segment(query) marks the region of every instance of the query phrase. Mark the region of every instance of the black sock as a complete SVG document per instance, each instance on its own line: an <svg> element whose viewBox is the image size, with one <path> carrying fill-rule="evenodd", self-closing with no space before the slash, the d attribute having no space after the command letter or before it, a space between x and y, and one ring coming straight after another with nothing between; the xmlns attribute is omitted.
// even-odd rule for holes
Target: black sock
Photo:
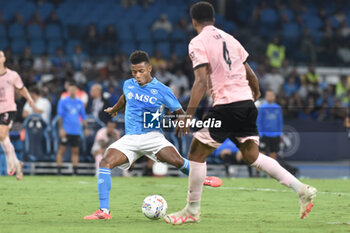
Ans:
<svg viewBox="0 0 350 233"><path fill-rule="evenodd" d="M61 175L62 173L61 174L62 167L58 166L57 169L57 175Z"/></svg>
<svg viewBox="0 0 350 233"><path fill-rule="evenodd" d="M76 175L78 174L77 169L78 171L78 167L77 166L73 166L73 174Z"/></svg>

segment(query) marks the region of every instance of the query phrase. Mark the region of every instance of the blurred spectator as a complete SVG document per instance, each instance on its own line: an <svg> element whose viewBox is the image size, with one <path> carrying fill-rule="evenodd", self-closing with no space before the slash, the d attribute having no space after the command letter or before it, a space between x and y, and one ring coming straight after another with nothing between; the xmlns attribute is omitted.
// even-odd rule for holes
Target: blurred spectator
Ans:
<svg viewBox="0 0 350 233"><path fill-rule="evenodd" d="M348 90L349 91L348 77L344 75L340 77L340 82L337 83L336 86L335 92L336 98L340 100L343 106L347 106L347 105L349 102Z"/></svg>
<svg viewBox="0 0 350 233"><path fill-rule="evenodd" d="M58 19L57 14L55 11L53 11L48 18L46 22L47 25L55 25L60 27L61 29L62 27L62 23L60 19Z"/></svg>
<svg viewBox="0 0 350 233"><path fill-rule="evenodd" d="M286 97L290 97L291 96L298 91L299 88L296 82L296 80L295 76L290 76L286 82L284 83L283 88L284 93Z"/></svg>
<svg viewBox="0 0 350 233"><path fill-rule="evenodd" d="M273 40L273 42L269 43L267 48L266 55L268 57L270 66L274 67L275 68L280 68L285 58L285 48L280 42L280 38L277 36L275 36Z"/></svg>
<svg viewBox="0 0 350 233"><path fill-rule="evenodd" d="M21 56L19 60L19 64L22 70L28 71L31 70L34 63L34 60L32 56L31 50L29 46L27 46L24 51L23 55Z"/></svg>
<svg viewBox="0 0 350 233"><path fill-rule="evenodd" d="M159 81L168 86L173 82L176 81L174 75L167 71L167 67L166 63L160 65L158 70L155 74L155 76Z"/></svg>
<svg viewBox="0 0 350 233"><path fill-rule="evenodd" d="M316 64L316 59L317 59L315 43L312 35L311 34L310 29L306 28L303 33L302 37L301 46L301 50L306 58L306 61L309 63Z"/></svg>
<svg viewBox="0 0 350 233"><path fill-rule="evenodd" d="M80 119L82 119L84 124L84 133L87 137L89 133L87 126L87 122L85 120L85 111L83 102L77 98L77 91L78 89L74 81L68 81L68 88L69 96L66 98L60 100L58 104L57 114L60 117L58 121L60 143L56 158L58 173L56 174L61 175L62 163L63 155L68 145L71 146L72 159L73 167L73 174L77 176L77 172L79 160L79 152L81 141L80 134L81 136L81 130Z"/></svg>
<svg viewBox="0 0 350 233"><path fill-rule="evenodd" d="M6 48L5 51L5 55L6 59L5 63L6 67L10 68L11 69L17 69L15 62L15 60L12 55L12 50L10 48Z"/></svg>
<svg viewBox="0 0 350 233"><path fill-rule="evenodd" d="M193 30L193 24L188 22L186 17L181 17L177 24L176 23L176 27L181 29L185 31L187 35L190 35Z"/></svg>
<svg viewBox="0 0 350 233"><path fill-rule="evenodd" d="M277 68L272 67L271 72L266 73L265 76L265 90L270 89L276 94L274 95L278 95L280 92L281 87L284 82L284 80L282 76L278 71Z"/></svg>
<svg viewBox="0 0 350 233"><path fill-rule="evenodd" d="M62 68L63 70L66 66L68 62L67 58L65 57L64 50L61 48L57 48L56 51L55 55L51 58L51 62L54 69L59 72L62 72Z"/></svg>
<svg viewBox="0 0 350 233"><path fill-rule="evenodd" d="M282 111L281 106L275 103L276 98L274 92L268 89L265 94L265 98L266 102L261 105L258 109L258 113L257 124L259 133L261 137L260 150L263 153L277 160L277 154L279 151L279 146L283 132L283 115Z"/></svg>
<svg viewBox="0 0 350 233"><path fill-rule="evenodd" d="M157 72L159 68L160 65L166 64L165 58L164 60L162 53L160 52L162 51L156 50L153 57L151 57L150 62L152 66L154 72Z"/></svg>
<svg viewBox="0 0 350 233"><path fill-rule="evenodd" d="M87 57L83 52L83 50L81 46L80 45L76 45L74 49L74 53L71 58L71 60L72 66L75 71L81 71L82 69L83 64Z"/></svg>
<svg viewBox="0 0 350 233"><path fill-rule="evenodd" d="M98 84L93 84L95 85L91 86L89 100L86 107L86 113L91 115L105 123L106 123L111 119L110 115L104 112L104 109L108 108L109 104L108 100L103 97L102 85Z"/></svg>
<svg viewBox="0 0 350 233"><path fill-rule="evenodd" d="M171 83L171 85L176 85L180 90L180 95L183 96L188 94L189 88L188 78L184 75L181 68L177 68L175 74L173 75L173 79Z"/></svg>
<svg viewBox="0 0 350 233"><path fill-rule="evenodd" d="M332 93L329 93L328 89L324 89L322 93L322 95L321 95L317 98L316 103L315 102L316 107L322 107L325 103L326 105L326 106L330 108L334 107L334 102L333 98L335 98L330 94Z"/></svg>
<svg viewBox="0 0 350 233"><path fill-rule="evenodd" d="M215 156L220 158L223 162L225 167L225 174L228 179L230 177L230 173L229 166L234 163L239 164L243 163L244 164L243 158L241 153L235 144L228 138L213 152ZM251 169L248 169L249 173L249 176L252 177L252 173Z"/></svg>
<svg viewBox="0 0 350 233"><path fill-rule="evenodd" d="M114 55L116 52L117 35L116 31L115 26L111 24L112 25L108 25L103 35L103 42L104 48L107 54L110 55Z"/></svg>
<svg viewBox="0 0 350 233"><path fill-rule="evenodd" d="M108 75L116 77L116 78L121 79L123 74L123 70L121 56L117 55L115 55L112 59L107 62L107 69Z"/></svg>
<svg viewBox="0 0 350 233"><path fill-rule="evenodd" d="M33 67L36 72L40 74L46 74L51 73L51 68L52 64L48 57L46 53L43 53L41 56L36 58L34 62L34 67Z"/></svg>
<svg viewBox="0 0 350 233"><path fill-rule="evenodd" d="M38 87L34 86L29 88L29 92L33 99L34 103L34 108L30 107L29 103L27 102L24 106L23 110L22 115L24 119L29 115L35 113L40 114L45 122L49 125L51 124L51 104L49 100L47 98L43 97L41 92Z"/></svg>
<svg viewBox="0 0 350 233"><path fill-rule="evenodd" d="M87 47L88 55L94 57L97 55L101 41L100 42L100 37L97 31L96 25L94 24L90 24L88 27L83 39L84 40Z"/></svg>
<svg viewBox="0 0 350 233"><path fill-rule="evenodd" d="M337 52L338 55L341 60L343 65L349 65L350 63L350 42L348 41L344 42L346 43L340 44L339 45Z"/></svg>
<svg viewBox="0 0 350 233"><path fill-rule="evenodd" d="M169 33L171 33L172 29L172 25L170 21L167 19L167 15L165 14L161 14L160 18L156 21L154 23L152 26L152 31L159 30L157 29L162 29L168 32Z"/></svg>
<svg viewBox="0 0 350 233"><path fill-rule="evenodd" d="M340 25L343 21L347 20L346 19L346 15L343 9L339 8L338 8L335 13L334 16L334 17L337 21Z"/></svg>
<svg viewBox="0 0 350 233"><path fill-rule="evenodd" d="M87 93L83 90L77 87L77 89L75 95L75 96L83 102L84 106L86 106L88 102L89 98ZM65 81L64 86L65 92L62 93L60 99L62 99L66 98L70 96L69 89L69 85L70 81Z"/></svg>
<svg viewBox="0 0 350 233"><path fill-rule="evenodd" d="M109 121L106 123L106 127L102 128L97 131L91 151L91 153L94 157L95 159L96 175L94 176L97 176L98 172L99 164L102 159L106 149L108 146L117 140L121 137L121 135L120 131L116 129L116 123L112 121Z"/></svg>
<svg viewBox="0 0 350 233"><path fill-rule="evenodd" d="M16 13L12 23L17 23L23 26L25 26L25 22L24 21L21 13Z"/></svg>
<svg viewBox="0 0 350 233"><path fill-rule="evenodd" d="M42 28L43 30L45 27L45 22L42 20L40 15L39 12L35 12L30 20L29 20L27 25L30 26L28 25L36 24Z"/></svg>
<svg viewBox="0 0 350 233"><path fill-rule="evenodd" d="M126 9L131 7L135 5L137 2L136 0L121 0L120 3L122 7Z"/></svg>

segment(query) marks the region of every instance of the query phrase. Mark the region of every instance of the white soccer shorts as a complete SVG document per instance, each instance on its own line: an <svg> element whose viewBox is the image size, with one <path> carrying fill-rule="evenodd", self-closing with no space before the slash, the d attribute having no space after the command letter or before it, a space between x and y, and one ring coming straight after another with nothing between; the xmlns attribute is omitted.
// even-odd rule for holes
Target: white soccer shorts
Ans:
<svg viewBox="0 0 350 233"><path fill-rule="evenodd" d="M111 148L116 149L120 151L125 154L129 161L129 162L118 166L119 168L124 169L129 169L132 164L138 159L144 155L153 160L157 162L161 162L157 159L156 155L160 150L166 147L173 147L177 151L174 145L167 140L162 133L157 131L153 131L145 134L137 135L125 135L115 142L110 145L107 149L105 153Z"/></svg>

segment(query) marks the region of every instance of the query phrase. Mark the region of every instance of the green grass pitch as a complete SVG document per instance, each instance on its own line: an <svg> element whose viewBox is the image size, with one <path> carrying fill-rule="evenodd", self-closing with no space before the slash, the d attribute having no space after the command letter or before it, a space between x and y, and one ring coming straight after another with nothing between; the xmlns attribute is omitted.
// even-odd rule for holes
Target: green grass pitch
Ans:
<svg viewBox="0 0 350 233"><path fill-rule="evenodd" d="M112 215L112 220L86 221L83 217L94 212L98 207L98 199L96 187L96 177L70 177L38 176L34 177L26 176L22 181L17 182L14 177L0 177L0 233L22 232L32 233L71 232L77 233L84 232L150 232L154 233L179 232L225 232L262 232L267 233L276 232L280 233L291 232L316 233L331 232L337 233L344 232L350 232L350 180L303 180L309 184L315 186L319 192L315 201L315 205L309 216L304 220L299 220L299 208L297 195L272 179L223 179L223 186L219 188L204 187L202 202L202 218L201 223L178 226L170 225L161 220L150 220L143 216L141 209L142 202L145 197L152 194L160 194L168 201L168 213L182 209L186 202L187 178L131 178L113 177L110 204Z"/></svg>

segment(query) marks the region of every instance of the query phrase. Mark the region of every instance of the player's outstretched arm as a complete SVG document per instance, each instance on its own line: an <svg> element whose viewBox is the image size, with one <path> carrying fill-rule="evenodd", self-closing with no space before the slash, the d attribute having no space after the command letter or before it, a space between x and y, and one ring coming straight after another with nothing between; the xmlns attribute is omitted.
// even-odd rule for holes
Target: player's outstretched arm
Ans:
<svg viewBox="0 0 350 233"><path fill-rule="evenodd" d="M34 102L26 87L21 88L23 89L19 89L19 93L26 99L28 103L33 109L35 108L34 103Z"/></svg>
<svg viewBox="0 0 350 233"><path fill-rule="evenodd" d="M246 71L246 76L249 83L249 85L253 93L254 101L258 100L260 98L261 94L260 92L258 79L254 72L251 68L249 64L247 63L244 64Z"/></svg>
<svg viewBox="0 0 350 233"><path fill-rule="evenodd" d="M113 117L115 117L117 115L118 111L124 108L126 103L125 95L123 94L122 94L118 101L113 107L109 107L106 109L104 111L109 114Z"/></svg>

